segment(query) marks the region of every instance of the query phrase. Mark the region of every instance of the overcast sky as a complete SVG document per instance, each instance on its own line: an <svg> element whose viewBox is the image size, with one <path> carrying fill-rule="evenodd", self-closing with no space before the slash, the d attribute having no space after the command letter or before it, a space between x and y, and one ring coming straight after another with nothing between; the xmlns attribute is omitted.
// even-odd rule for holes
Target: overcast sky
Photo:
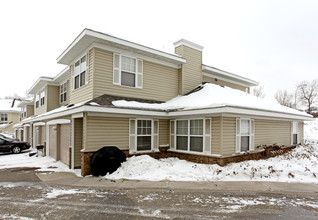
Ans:
<svg viewBox="0 0 318 220"><path fill-rule="evenodd" d="M186 39L203 46L203 63L211 66L255 80L265 87L265 95L270 98L279 89L294 91L296 84L303 80L312 80L318 78L318 1L300 0L277 0L225 1L202 0L188 1L165 0L153 1L126 1L70 0L38 1L32 0L24 1L11 0L0 2L1 13L0 54L1 72L0 97L16 94L23 96L26 92L40 76L56 76L65 66L56 63L56 59L77 36L86 27L94 30L111 34L124 39L157 49L172 53L174 52L173 43L182 38Z"/></svg>

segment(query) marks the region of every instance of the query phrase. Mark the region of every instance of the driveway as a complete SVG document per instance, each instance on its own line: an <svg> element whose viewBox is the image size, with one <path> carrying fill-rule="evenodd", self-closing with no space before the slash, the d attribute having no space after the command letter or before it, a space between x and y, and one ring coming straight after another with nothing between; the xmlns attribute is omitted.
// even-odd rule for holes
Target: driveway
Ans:
<svg viewBox="0 0 318 220"><path fill-rule="evenodd" d="M5 219L221 219L318 219L318 198L317 191L309 192L310 188L304 190L300 189L297 192L295 184L290 185L293 190L270 190L254 191L261 187L260 183L254 183L258 186L253 190L246 190L240 185L241 190L228 188L231 185L224 185L222 190L215 188L210 190L201 183L197 183L197 190L192 183L180 182L169 183L161 182L125 181L126 180L114 181L106 180L95 177L82 178L66 173L36 173L34 168L16 168L0 170L0 218Z"/></svg>

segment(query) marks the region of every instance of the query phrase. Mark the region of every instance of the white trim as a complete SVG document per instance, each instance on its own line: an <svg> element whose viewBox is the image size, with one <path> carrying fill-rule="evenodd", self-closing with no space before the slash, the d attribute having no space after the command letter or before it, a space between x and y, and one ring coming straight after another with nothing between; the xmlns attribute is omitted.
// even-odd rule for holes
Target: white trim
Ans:
<svg viewBox="0 0 318 220"><path fill-rule="evenodd" d="M50 134L49 125L50 124L46 124L46 155L49 156L51 155L49 155L50 149L49 151L50 145L50 137L49 132Z"/></svg>
<svg viewBox="0 0 318 220"><path fill-rule="evenodd" d="M83 113L77 113L72 115L72 119L77 118L83 118Z"/></svg>
<svg viewBox="0 0 318 220"><path fill-rule="evenodd" d="M52 120L47 122L47 125L64 124L70 124L71 121L68 119L55 119L57 120Z"/></svg>
<svg viewBox="0 0 318 220"><path fill-rule="evenodd" d="M195 43L192 42L185 39L179 39L181 40L174 42L176 43L173 43L175 48L180 46L183 45L189 47L193 49L198 50L202 52L204 47Z"/></svg>
<svg viewBox="0 0 318 220"><path fill-rule="evenodd" d="M202 71L203 75L210 77L216 78L221 80L226 81L237 84L239 84L239 83L244 86L246 85L250 85L247 87L253 86L257 86L259 83L255 81L238 75L234 74L221 70L215 68L202 64ZM222 74L220 75L218 75L214 73ZM242 82L237 82L237 80L239 80Z"/></svg>
<svg viewBox="0 0 318 220"><path fill-rule="evenodd" d="M74 169L75 163L74 161L75 157L74 151L75 147L74 144L75 140L74 139L75 135L74 134L75 130L74 127L75 121L72 117L72 126L71 130L72 128L71 141L71 146L72 148L71 155L72 153L71 158L71 169Z"/></svg>
<svg viewBox="0 0 318 220"><path fill-rule="evenodd" d="M185 62L185 59L172 54L167 53L147 47L131 42L106 34L87 29L84 29L80 34L66 49L57 59L57 63L64 64L68 65L69 64L67 56L76 45L80 45L79 41L85 41L86 39L87 43L86 44L90 44L97 40L93 38L98 38L99 40L103 40L104 43L126 46L126 47L145 52L169 59L173 61L182 63ZM86 47L85 43L84 43L82 47Z"/></svg>
<svg viewBox="0 0 318 220"><path fill-rule="evenodd" d="M36 126L41 126L45 125L45 122L37 122L32 125Z"/></svg>

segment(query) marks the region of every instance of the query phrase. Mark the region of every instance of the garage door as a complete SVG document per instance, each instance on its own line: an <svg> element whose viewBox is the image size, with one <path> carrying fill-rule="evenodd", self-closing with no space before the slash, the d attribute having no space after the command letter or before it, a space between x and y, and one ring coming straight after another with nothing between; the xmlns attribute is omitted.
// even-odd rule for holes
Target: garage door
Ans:
<svg viewBox="0 0 318 220"><path fill-rule="evenodd" d="M61 124L60 127L60 144L59 142L60 149L59 154L60 152L60 157L59 157L62 162L68 165L69 165L69 148L71 145L71 128L70 124Z"/></svg>
<svg viewBox="0 0 318 220"><path fill-rule="evenodd" d="M53 158L57 159L56 155L57 147L57 131L56 126L58 125L50 125L49 128L49 156L53 157Z"/></svg>

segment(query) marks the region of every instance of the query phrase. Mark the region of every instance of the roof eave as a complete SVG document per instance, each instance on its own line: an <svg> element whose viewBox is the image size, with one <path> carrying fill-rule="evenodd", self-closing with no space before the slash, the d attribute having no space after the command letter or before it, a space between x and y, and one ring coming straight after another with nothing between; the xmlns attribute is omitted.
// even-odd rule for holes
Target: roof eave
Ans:
<svg viewBox="0 0 318 220"><path fill-rule="evenodd" d="M87 49L91 45L94 43L94 38L101 40L105 43L112 43L117 45L121 45L132 49L146 52L150 54L153 54L160 57L164 57L168 59L172 62L181 64L186 62L187 60L177 55L171 54L161 51L148 47L135 43L119 38L103 33L95 31L88 29L84 29L70 45L66 49L57 59L57 63L62 64L69 65L71 61L69 60L75 59L79 55L78 52L73 51L75 46L79 46L79 50L83 51ZM84 44L82 44L86 37L88 41ZM88 38L93 37L90 39Z"/></svg>
<svg viewBox="0 0 318 220"><path fill-rule="evenodd" d="M250 87L254 86L258 86L259 84L258 82L241 76L231 73L206 65L202 64L202 72L204 72L213 75L211 76L215 76L212 74L215 73L220 74L220 75L223 79L224 80L228 79L229 80L237 80L240 84L245 85ZM217 77L216 74L215 77Z"/></svg>

